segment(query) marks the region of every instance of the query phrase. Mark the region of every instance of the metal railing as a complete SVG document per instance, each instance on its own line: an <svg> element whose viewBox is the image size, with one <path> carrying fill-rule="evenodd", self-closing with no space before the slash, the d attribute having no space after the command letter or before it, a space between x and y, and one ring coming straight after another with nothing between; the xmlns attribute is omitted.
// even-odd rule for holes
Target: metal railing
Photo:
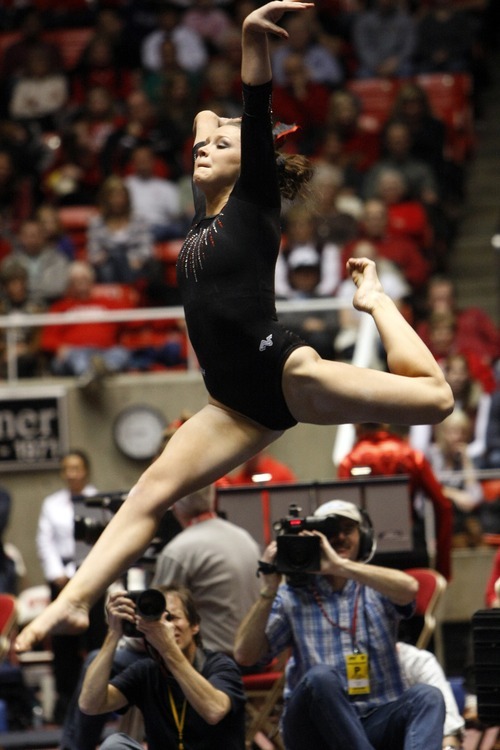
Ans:
<svg viewBox="0 0 500 750"><path fill-rule="evenodd" d="M7 376L7 384L14 385L18 379L16 355L16 329L70 324L86 324L104 321L102 311L83 310L76 312L29 314L23 313L14 313L0 317L0 330L4 329L6 333L6 350L8 367ZM105 319L108 322L148 321L162 319L184 319L184 309L180 306L173 307L140 308L105 311ZM378 339L378 334L371 315L362 315L352 360L353 364L360 367L366 367L372 364ZM328 299L281 301L277 302L277 313L299 313L335 311L352 307L350 303L340 299ZM340 425L337 431L333 449L334 463L337 455L344 455L352 445L355 429L350 425ZM194 351L188 342L187 371L196 371L198 365Z"/></svg>

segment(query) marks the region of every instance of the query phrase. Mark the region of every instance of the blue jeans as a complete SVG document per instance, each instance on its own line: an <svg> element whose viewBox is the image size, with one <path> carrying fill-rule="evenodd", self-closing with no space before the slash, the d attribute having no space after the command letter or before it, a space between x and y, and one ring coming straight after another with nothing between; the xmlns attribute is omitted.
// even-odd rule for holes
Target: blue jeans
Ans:
<svg viewBox="0 0 500 750"><path fill-rule="evenodd" d="M100 747L100 750L143 750L143 744L139 743L123 733L114 733L107 738Z"/></svg>
<svg viewBox="0 0 500 750"><path fill-rule="evenodd" d="M287 750L304 750L307 746L319 750L407 750L441 750L445 712L444 700L440 691L432 686L420 684L412 686L398 699L373 710L367 715L361 718L350 700L335 669L327 666L320 665L312 668L305 674L288 701L283 719L283 736Z"/></svg>

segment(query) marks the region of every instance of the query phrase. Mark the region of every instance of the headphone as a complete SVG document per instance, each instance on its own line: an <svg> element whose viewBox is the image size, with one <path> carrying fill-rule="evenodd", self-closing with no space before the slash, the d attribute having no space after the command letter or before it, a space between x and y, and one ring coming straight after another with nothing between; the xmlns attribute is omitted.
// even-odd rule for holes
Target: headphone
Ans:
<svg viewBox="0 0 500 750"><path fill-rule="evenodd" d="M332 500L325 503L320 506L323 511L319 517L328 518L353 518L349 511L349 506L352 506L360 516L360 521L357 521L359 530L359 537L360 537L357 561L365 563L369 562L375 554L377 545L376 541L375 532L370 516L366 510L349 501L339 500ZM342 514L342 504L346 512ZM316 516L318 509L316 509L314 516Z"/></svg>
<svg viewBox="0 0 500 750"><path fill-rule="evenodd" d="M373 524L366 510L359 508L358 509L362 517L361 523L359 525L360 541L357 561L367 563L372 559L376 551L377 544Z"/></svg>

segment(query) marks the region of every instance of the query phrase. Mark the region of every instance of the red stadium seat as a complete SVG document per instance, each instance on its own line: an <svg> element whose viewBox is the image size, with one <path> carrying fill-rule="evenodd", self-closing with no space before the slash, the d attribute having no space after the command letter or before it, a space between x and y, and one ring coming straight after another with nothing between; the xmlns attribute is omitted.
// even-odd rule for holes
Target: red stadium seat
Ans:
<svg viewBox="0 0 500 750"><path fill-rule="evenodd" d="M382 78L373 78L371 79L352 79L346 83L346 88L357 96L361 103L362 107L362 116L372 119L380 129L386 121L390 113L397 93L400 85L399 81Z"/></svg>
<svg viewBox="0 0 500 750"><path fill-rule="evenodd" d="M69 70L73 69L84 49L95 32L93 28L89 27L83 27L81 28L67 28L50 30L44 33L44 38L49 42L53 43L59 48L65 69Z"/></svg>

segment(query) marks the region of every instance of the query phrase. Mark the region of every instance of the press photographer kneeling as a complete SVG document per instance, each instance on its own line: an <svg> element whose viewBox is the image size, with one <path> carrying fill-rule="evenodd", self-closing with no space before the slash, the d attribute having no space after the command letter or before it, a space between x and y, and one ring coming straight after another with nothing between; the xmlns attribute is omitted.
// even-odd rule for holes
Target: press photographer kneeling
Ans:
<svg viewBox="0 0 500 750"><path fill-rule="evenodd" d="M133 705L138 706L143 714L145 731L149 750L162 750L187 747L193 750L244 750L244 695L240 673L234 661L226 655L204 650L201 645L200 620L189 591L172 585L166 590L162 606L157 607L161 591L150 589L135 597L124 591L113 592L107 601L108 631L104 644L86 673L79 701L80 708L84 713L97 714L121 710ZM110 681L115 651L125 629L129 634L142 636L150 658L139 659ZM102 750L142 750L143 745L120 732L109 736L101 746Z"/></svg>
<svg viewBox="0 0 500 750"><path fill-rule="evenodd" d="M287 750L304 750L307 746L319 750L400 750L411 745L412 750L441 750L445 711L442 693L436 688L421 683L405 689L396 650L398 620L412 616L418 583L403 571L367 564L375 549L373 527L367 514L352 503L334 499L317 508L312 524L297 517L280 524L287 531L267 547L259 567L263 582L259 600L251 609L240 626L235 643L235 658L246 667L290 649L290 657L287 663L282 731ZM319 537L320 559L316 572L308 572L299 552L293 542L281 540L298 528L300 537ZM289 576L282 582L282 572Z"/></svg>

